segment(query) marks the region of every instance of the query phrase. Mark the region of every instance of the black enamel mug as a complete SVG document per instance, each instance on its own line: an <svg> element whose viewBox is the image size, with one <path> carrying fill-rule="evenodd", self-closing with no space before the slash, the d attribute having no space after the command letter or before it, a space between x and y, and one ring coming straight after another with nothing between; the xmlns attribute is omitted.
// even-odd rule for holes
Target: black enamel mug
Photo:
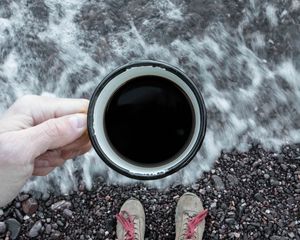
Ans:
<svg viewBox="0 0 300 240"><path fill-rule="evenodd" d="M200 148L205 135L207 118L205 105L201 94L194 84L182 71L175 67L163 62L148 60L143 60L129 63L113 71L102 80L93 93L88 112L88 131L93 146L98 155L108 166L127 177L144 180L149 180L162 178L172 174L184 167L191 161Z"/></svg>

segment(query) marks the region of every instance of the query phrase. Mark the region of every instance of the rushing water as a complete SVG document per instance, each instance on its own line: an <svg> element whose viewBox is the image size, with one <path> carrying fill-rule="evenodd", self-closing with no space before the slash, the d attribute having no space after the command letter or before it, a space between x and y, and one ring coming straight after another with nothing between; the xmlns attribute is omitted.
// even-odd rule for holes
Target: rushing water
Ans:
<svg viewBox="0 0 300 240"><path fill-rule="evenodd" d="M202 172L210 170L222 150L230 150L234 148L244 151L254 142L259 142L266 148L277 149L283 145L300 141L300 0L274 1L249 0L244 1L176 0L92 0L88 1L78 0L0 0L0 114L19 97L25 94L51 94L61 97L90 97L95 87L105 75L118 66L131 60L144 59L153 59L166 61L180 68L190 76L203 94L208 111L208 130L202 148L190 165L177 174L162 180L150 182L156 186L166 186L175 182L191 183L201 176ZM77 187L80 177L89 188L92 184L92 177L99 174L112 183L123 183L132 181L107 168L92 150L90 153L73 161L69 161L61 168L46 177L32 179L25 188L44 191L58 185L64 194Z"/></svg>

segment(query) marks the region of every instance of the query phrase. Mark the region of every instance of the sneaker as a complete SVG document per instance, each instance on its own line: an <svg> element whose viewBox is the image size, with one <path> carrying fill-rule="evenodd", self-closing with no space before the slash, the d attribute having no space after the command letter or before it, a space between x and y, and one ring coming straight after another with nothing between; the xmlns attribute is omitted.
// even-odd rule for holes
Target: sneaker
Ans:
<svg viewBox="0 0 300 240"><path fill-rule="evenodd" d="M199 197L192 193L185 193L179 200L177 205L175 218L176 224L176 240L186 240L190 239L197 240L201 240L203 236L205 225L205 218L208 212L208 211L203 209L202 203Z"/></svg>
<svg viewBox="0 0 300 240"><path fill-rule="evenodd" d="M145 228L145 215L144 210L142 205L138 200L134 199L130 199L125 202L121 208L120 213L116 215L117 221L117 239L120 240L144 240Z"/></svg>

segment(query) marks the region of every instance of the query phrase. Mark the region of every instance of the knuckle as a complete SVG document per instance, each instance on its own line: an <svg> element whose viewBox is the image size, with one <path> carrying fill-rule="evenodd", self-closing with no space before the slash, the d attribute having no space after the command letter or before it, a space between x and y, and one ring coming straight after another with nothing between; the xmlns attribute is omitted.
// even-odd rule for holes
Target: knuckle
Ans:
<svg viewBox="0 0 300 240"><path fill-rule="evenodd" d="M38 96L36 95L25 95L17 99L13 105L11 107L11 111L15 111L16 112L22 110L24 110L24 106L28 106L29 104L33 104L37 102L37 100Z"/></svg>
<svg viewBox="0 0 300 240"><path fill-rule="evenodd" d="M62 135L62 127L59 125L57 123L54 119L50 119L52 120L49 120L45 123L44 132L47 137L51 138L62 137L63 133Z"/></svg>

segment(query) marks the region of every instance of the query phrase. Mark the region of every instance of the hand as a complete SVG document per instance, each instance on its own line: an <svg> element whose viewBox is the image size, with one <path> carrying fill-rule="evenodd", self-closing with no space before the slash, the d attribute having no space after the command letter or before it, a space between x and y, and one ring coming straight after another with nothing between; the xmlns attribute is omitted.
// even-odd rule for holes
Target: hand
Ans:
<svg viewBox="0 0 300 240"><path fill-rule="evenodd" d="M14 199L26 182L32 175L43 176L51 172L55 167L63 165L66 160L85 153L90 150L91 146L86 130L87 118L86 114L89 102L83 99L64 99L48 97L34 96L29 95L21 98L14 103L0 119L0 207Z"/></svg>

